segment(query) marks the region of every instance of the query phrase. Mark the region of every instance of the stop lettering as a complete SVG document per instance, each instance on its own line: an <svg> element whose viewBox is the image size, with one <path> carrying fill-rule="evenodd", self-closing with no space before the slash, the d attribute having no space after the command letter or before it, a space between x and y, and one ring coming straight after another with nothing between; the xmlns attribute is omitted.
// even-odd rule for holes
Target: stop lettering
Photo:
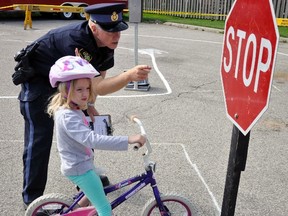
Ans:
<svg viewBox="0 0 288 216"><path fill-rule="evenodd" d="M239 29L235 32L234 26L230 26L227 32L226 38L226 44L228 51L228 57L224 56L224 68L225 72L229 73L230 72L234 73L234 78L238 79L239 70L240 54L244 54L242 64L241 66L242 70L242 77L243 83L246 87L250 86L254 73L254 69L256 69L255 78L254 88L254 92L257 93L259 80L260 72L267 72L271 63L272 51L272 47L271 43L268 39L264 38L258 38L260 41L260 48L257 47L257 40L256 36L252 32L248 37L246 32ZM238 46L233 46L238 50L235 50L236 55L235 58L235 67L231 72L233 59L232 52L232 45L230 45L234 43L238 44ZM265 52L267 53L267 56L264 63L263 60ZM247 65L249 58L251 58L251 65ZM256 55L258 55L258 59L256 59ZM242 43L243 45L243 51L242 48Z"/></svg>

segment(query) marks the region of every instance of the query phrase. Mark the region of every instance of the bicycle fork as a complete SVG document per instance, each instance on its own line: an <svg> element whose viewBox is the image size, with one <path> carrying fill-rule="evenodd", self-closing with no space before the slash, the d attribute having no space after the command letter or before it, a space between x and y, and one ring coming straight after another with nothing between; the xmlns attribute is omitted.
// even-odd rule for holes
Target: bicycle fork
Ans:
<svg viewBox="0 0 288 216"><path fill-rule="evenodd" d="M168 208L164 204L161 199L161 194L159 190L157 185L156 180L154 177L154 174L152 174L152 178L151 183L150 182L152 188L155 199L161 216L171 216L171 213L170 213Z"/></svg>

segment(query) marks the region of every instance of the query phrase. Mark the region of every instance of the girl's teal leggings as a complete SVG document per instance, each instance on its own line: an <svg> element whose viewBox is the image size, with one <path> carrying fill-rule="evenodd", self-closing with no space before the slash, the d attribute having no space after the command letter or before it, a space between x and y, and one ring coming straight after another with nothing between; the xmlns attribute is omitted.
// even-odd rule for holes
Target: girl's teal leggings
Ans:
<svg viewBox="0 0 288 216"><path fill-rule="evenodd" d="M68 176L69 179L81 189L96 209L99 216L110 216L112 215L112 211L111 206L104 192L103 186L99 176L98 176L94 170L90 170L88 171L82 175L76 176Z"/></svg>

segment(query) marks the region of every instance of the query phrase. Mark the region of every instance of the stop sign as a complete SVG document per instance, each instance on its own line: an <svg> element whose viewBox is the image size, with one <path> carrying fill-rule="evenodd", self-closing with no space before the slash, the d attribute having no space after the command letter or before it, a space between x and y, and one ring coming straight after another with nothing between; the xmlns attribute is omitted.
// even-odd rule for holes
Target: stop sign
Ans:
<svg viewBox="0 0 288 216"><path fill-rule="evenodd" d="M272 3L270 0L236 0L234 3L226 20L223 48L221 62L221 76L225 100L226 110L228 118L233 122L244 135L246 135L265 111L267 110L275 62L275 58L278 44L279 35Z"/></svg>

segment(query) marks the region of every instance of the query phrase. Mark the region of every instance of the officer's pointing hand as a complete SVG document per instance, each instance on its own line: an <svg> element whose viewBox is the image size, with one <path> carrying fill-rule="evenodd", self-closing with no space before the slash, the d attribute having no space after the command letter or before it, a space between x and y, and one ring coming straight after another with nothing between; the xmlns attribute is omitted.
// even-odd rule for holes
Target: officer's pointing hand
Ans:
<svg viewBox="0 0 288 216"><path fill-rule="evenodd" d="M136 66L131 69L125 72L128 74L130 82L131 81L140 81L148 79L148 75L151 69L151 67L147 65L138 65Z"/></svg>

